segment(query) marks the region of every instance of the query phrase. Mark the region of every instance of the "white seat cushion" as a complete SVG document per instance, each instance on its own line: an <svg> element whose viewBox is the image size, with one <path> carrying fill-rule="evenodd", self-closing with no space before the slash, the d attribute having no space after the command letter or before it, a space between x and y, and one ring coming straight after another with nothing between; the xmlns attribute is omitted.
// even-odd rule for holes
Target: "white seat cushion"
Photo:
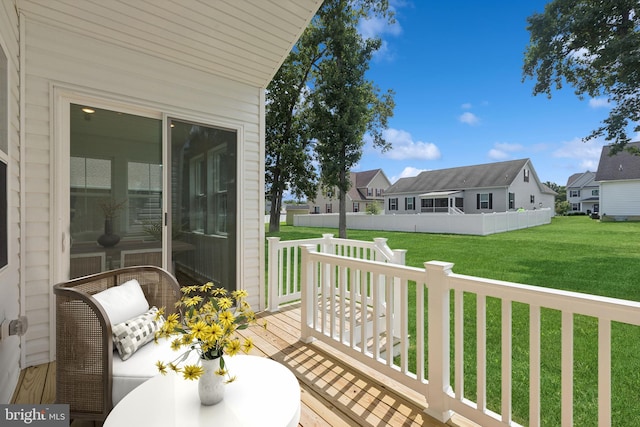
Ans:
<svg viewBox="0 0 640 427"><path fill-rule="evenodd" d="M155 363L159 361L166 363L173 361L185 351L184 347L178 351L173 351L170 346L172 340L160 339L158 344L151 342L138 349L130 358L125 361L121 360L116 351L113 355L112 373L113 377L112 397L114 406L127 394L142 383L154 376L160 374ZM194 351L192 351L185 363L190 364L198 363L198 354Z"/></svg>

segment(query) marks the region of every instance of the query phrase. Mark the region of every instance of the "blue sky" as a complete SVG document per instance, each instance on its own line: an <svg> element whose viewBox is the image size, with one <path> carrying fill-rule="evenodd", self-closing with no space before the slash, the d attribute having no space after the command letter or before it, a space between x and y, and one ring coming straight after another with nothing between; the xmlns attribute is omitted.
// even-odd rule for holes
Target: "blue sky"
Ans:
<svg viewBox="0 0 640 427"><path fill-rule="evenodd" d="M554 93L550 100L544 95L532 96L532 79L522 81L523 55L529 40L526 18L535 12L542 12L547 1L537 0L441 1L429 0L392 0L397 22L391 26L372 20L363 22L360 28L362 35L377 35L383 39L383 49L376 54L367 76L383 90L394 89L396 107L384 137L395 147L383 154L368 143L356 170L382 169L392 182L402 177L415 175L423 170L432 170L525 158L530 158L541 181L565 185L569 176L575 173L596 170L604 140L581 142L609 113L606 99L578 99L570 85Z"/></svg>

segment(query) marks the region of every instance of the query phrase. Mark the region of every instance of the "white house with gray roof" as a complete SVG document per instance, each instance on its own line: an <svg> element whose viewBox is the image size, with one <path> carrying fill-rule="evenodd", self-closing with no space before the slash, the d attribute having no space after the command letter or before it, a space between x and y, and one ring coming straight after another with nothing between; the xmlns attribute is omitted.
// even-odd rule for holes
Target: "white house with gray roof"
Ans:
<svg viewBox="0 0 640 427"><path fill-rule="evenodd" d="M640 156L634 155L626 151L622 151L612 156L610 154L610 146L604 146L602 151L595 179L600 185L600 214L601 220L640 220ZM640 149L640 142L635 142L627 145Z"/></svg>
<svg viewBox="0 0 640 427"><path fill-rule="evenodd" d="M522 209L529 210L544 208L554 208L554 197L556 193L540 181L529 158L509 161L429 171L425 171L414 177L400 179L385 191L385 214L434 213L472 214L498 212Z"/></svg>

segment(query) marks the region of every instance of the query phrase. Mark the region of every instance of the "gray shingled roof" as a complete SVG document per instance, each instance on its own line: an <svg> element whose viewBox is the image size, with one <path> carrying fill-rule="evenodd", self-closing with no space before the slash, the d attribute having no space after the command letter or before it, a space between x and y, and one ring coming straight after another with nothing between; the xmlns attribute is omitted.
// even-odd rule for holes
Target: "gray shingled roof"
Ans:
<svg viewBox="0 0 640 427"><path fill-rule="evenodd" d="M514 181L529 159L516 160L478 165L452 168L422 172L415 177L399 179L396 183L386 190L385 194L426 192L460 190L478 188L507 187ZM535 179L532 175L531 179Z"/></svg>
<svg viewBox="0 0 640 427"><path fill-rule="evenodd" d="M357 172L350 172L351 187L348 193L352 200L366 200L370 198L361 191L360 192L359 188L364 188L368 186L378 173L383 173L381 169L376 169L372 170Z"/></svg>
<svg viewBox="0 0 640 427"><path fill-rule="evenodd" d="M632 180L640 179L640 156L633 155L626 151L622 151L612 156L609 155L610 151L610 146L605 146L602 150L597 172L596 173L595 181ZM628 146L640 149L640 142L629 143Z"/></svg>

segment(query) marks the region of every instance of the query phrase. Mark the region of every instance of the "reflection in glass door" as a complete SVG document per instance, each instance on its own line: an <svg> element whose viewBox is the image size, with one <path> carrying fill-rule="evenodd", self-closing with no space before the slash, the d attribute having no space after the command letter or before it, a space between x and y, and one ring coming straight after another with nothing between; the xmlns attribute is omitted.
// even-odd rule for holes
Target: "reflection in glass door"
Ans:
<svg viewBox="0 0 640 427"><path fill-rule="evenodd" d="M82 105L70 104L70 228L72 242L70 260L70 278L115 268L136 265L162 265L162 120L123 113Z"/></svg>
<svg viewBox="0 0 640 427"><path fill-rule="evenodd" d="M171 164L170 170L172 234L171 238L172 260L176 275L183 285L204 283L210 281L217 286L232 290L236 290L236 204L237 195L236 184L236 165L237 131L218 128L177 120L170 120Z"/></svg>

